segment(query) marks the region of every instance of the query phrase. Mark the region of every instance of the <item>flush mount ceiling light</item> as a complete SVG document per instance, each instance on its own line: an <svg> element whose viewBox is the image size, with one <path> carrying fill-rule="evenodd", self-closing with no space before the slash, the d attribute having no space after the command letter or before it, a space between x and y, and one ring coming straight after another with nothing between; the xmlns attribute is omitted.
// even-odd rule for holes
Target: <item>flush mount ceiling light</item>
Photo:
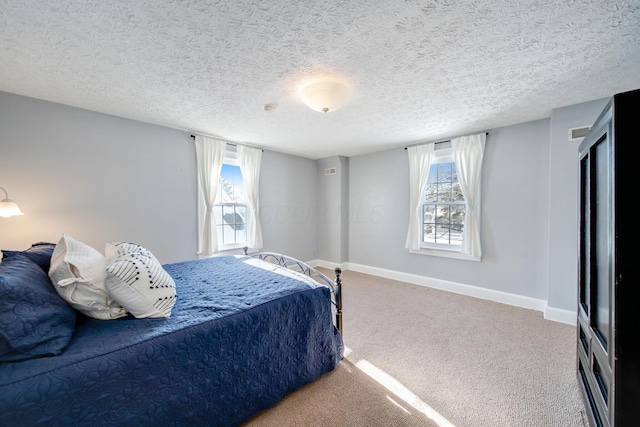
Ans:
<svg viewBox="0 0 640 427"><path fill-rule="evenodd" d="M335 111L344 105L348 101L351 96L351 89L345 84L334 79L318 79L302 85L297 93L306 105L313 110L326 113Z"/></svg>

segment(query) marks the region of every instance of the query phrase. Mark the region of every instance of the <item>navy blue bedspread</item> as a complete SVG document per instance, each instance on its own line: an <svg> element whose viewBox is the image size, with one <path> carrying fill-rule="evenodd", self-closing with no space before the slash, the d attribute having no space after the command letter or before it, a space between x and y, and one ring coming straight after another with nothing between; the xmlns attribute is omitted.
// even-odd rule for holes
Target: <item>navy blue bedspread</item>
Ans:
<svg viewBox="0 0 640 427"><path fill-rule="evenodd" d="M176 283L178 299L170 317L165 319L138 319L128 318L106 321L80 317L73 339L62 355L0 365L0 426L62 425L85 426L236 426L277 403L288 393L334 369L342 357L344 343L332 323L328 289L270 264L247 257L219 257L201 260L164 265Z"/></svg>

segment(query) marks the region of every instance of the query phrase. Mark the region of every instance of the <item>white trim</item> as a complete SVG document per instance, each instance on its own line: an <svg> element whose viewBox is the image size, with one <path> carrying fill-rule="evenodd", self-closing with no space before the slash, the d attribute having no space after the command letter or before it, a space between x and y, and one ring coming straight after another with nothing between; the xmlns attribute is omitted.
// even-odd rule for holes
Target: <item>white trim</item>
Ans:
<svg viewBox="0 0 640 427"><path fill-rule="evenodd" d="M219 245L219 249L218 252L226 252L235 250L242 249L247 245L246 241L244 242L239 242L231 244Z"/></svg>
<svg viewBox="0 0 640 427"><path fill-rule="evenodd" d="M314 268L319 267L333 270L336 268L346 269L346 263L342 264L337 263L323 260L315 259L313 260L304 262L309 266Z"/></svg>
<svg viewBox="0 0 640 427"><path fill-rule="evenodd" d="M418 250L409 250L410 253L415 254L421 255L441 257L448 258L471 261L481 262L481 257L472 256L463 254L458 250L446 248L439 249L424 247L422 247ZM457 248L461 248L458 244Z"/></svg>
<svg viewBox="0 0 640 427"><path fill-rule="evenodd" d="M346 271L348 263L341 263L343 264L338 263L321 260L315 260L316 267L320 267L329 269L334 270L335 268L339 268Z"/></svg>
<svg viewBox="0 0 640 427"><path fill-rule="evenodd" d="M554 308L547 307L544 312L544 318L550 320L574 326L577 326L577 311L573 311L569 310Z"/></svg>
<svg viewBox="0 0 640 427"><path fill-rule="evenodd" d="M391 270L348 262L343 264L341 268L385 278L460 294L464 295L542 312L545 319L575 326L577 313L566 310L548 307L546 300L528 297L459 283ZM328 268L341 265L316 259L317 265Z"/></svg>
<svg viewBox="0 0 640 427"><path fill-rule="evenodd" d="M207 255L200 253L196 252L196 256L198 260L203 259L221 256L236 255L243 255L244 253L243 247L247 245L239 244L231 248L225 248L221 249L215 254ZM249 255L260 252L254 248L250 248L247 250L247 254Z"/></svg>
<svg viewBox="0 0 640 427"><path fill-rule="evenodd" d="M507 304L519 307L542 311L546 310L546 301L542 300L474 286L417 275L358 264L348 263L348 269L355 271L395 280L461 294L478 298Z"/></svg>

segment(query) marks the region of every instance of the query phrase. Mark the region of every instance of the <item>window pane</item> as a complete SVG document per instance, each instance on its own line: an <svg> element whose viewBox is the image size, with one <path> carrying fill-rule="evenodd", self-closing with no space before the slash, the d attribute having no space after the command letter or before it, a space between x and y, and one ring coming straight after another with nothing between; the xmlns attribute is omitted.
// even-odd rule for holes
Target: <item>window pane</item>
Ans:
<svg viewBox="0 0 640 427"><path fill-rule="evenodd" d="M219 189L216 196L216 203L235 203L244 201L243 184L242 175L239 166L224 163L222 167L220 178Z"/></svg>
<svg viewBox="0 0 640 427"><path fill-rule="evenodd" d="M425 204L424 206L423 204L423 222L426 223L434 223L435 221L435 215L436 205L430 204L429 205Z"/></svg>
<svg viewBox="0 0 640 427"><path fill-rule="evenodd" d="M443 202L449 202L453 199L451 197L452 191L452 187L451 183L440 183L438 186L438 201Z"/></svg>
<svg viewBox="0 0 640 427"><path fill-rule="evenodd" d="M449 223L449 212L450 210L448 205L437 205L436 212L436 224L440 224L438 225L444 224L448 225Z"/></svg>
<svg viewBox="0 0 640 427"><path fill-rule="evenodd" d="M462 231L464 226L466 211L466 207L460 185L458 181L457 172L454 161L445 163L438 163L431 166L427 188L425 194L425 202L423 206L423 242L428 243L461 245L462 240Z"/></svg>
<svg viewBox="0 0 640 427"><path fill-rule="evenodd" d="M436 224L435 231L435 243L448 244L449 242L449 230L448 226L442 226L438 224Z"/></svg>
<svg viewBox="0 0 640 427"><path fill-rule="evenodd" d="M235 234L235 230L230 226L226 224L225 224L222 229L222 236L223 244L231 244L236 243Z"/></svg>
<svg viewBox="0 0 640 427"><path fill-rule="evenodd" d="M245 205L237 205L236 208L236 218L237 230L244 230L246 229L245 224L246 226L246 218L247 214L246 213L247 209Z"/></svg>
<svg viewBox="0 0 640 427"><path fill-rule="evenodd" d="M461 188L460 184L456 181L452 186L452 201L464 201L464 197Z"/></svg>
<svg viewBox="0 0 640 427"><path fill-rule="evenodd" d="M455 224L461 227L464 223L466 208L462 205L452 205L451 213L450 217L452 225L453 224Z"/></svg>
<svg viewBox="0 0 640 427"><path fill-rule="evenodd" d="M453 163L439 163L438 166L438 181L441 182L451 182L452 180L452 167Z"/></svg>
<svg viewBox="0 0 640 427"><path fill-rule="evenodd" d="M425 204L423 207L423 231L422 242L430 242L432 243L435 224L435 213L436 205L429 205Z"/></svg>
<svg viewBox="0 0 640 427"><path fill-rule="evenodd" d="M435 243L435 226L432 224L425 224L423 228L423 241L426 243Z"/></svg>
<svg viewBox="0 0 640 427"><path fill-rule="evenodd" d="M429 183L427 184L425 201L428 202L436 202L437 200L437 188L438 190L437 184L433 183Z"/></svg>
<svg viewBox="0 0 640 427"><path fill-rule="evenodd" d="M213 213L215 218L215 222L217 225L221 225L222 223L222 206L214 206L213 209Z"/></svg>
<svg viewBox="0 0 640 427"><path fill-rule="evenodd" d="M226 245L246 242L246 221L247 205L242 205L231 204L227 205L218 205L214 206L214 214L216 218L217 231L218 235L218 243L221 245Z"/></svg>
<svg viewBox="0 0 640 427"><path fill-rule="evenodd" d="M231 205L224 205L223 207L222 205L223 218L223 222L225 225L229 225L234 223L235 221L234 213L235 207Z"/></svg>
<svg viewBox="0 0 640 427"><path fill-rule="evenodd" d="M437 181L438 173L437 175L438 167L437 169L437 164L432 164L430 167L428 179L428 183L431 184L435 184Z"/></svg>
<svg viewBox="0 0 640 427"><path fill-rule="evenodd" d="M246 236L247 232L246 227L245 228L243 224L242 228L236 230L236 241L237 243L242 242L246 242L247 240Z"/></svg>
<svg viewBox="0 0 640 427"><path fill-rule="evenodd" d="M450 242L451 244L460 245L462 244L462 235L463 225L461 224L453 224L452 222L450 232Z"/></svg>

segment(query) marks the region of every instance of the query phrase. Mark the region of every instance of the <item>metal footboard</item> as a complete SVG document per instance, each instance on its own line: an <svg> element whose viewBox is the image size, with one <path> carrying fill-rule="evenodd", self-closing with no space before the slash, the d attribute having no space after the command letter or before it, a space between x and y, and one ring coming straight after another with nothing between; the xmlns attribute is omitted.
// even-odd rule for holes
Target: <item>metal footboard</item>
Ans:
<svg viewBox="0 0 640 427"><path fill-rule="evenodd" d="M328 287L331 292L331 302L335 309L335 325L339 332L343 335L342 312L342 289L341 274L342 272L340 268L335 268L334 271L336 278L332 280L322 273L305 263L292 257L276 253L266 252L262 252L251 254L247 253L248 247L244 247L243 250L245 255L251 256L271 263L306 275L319 283Z"/></svg>

